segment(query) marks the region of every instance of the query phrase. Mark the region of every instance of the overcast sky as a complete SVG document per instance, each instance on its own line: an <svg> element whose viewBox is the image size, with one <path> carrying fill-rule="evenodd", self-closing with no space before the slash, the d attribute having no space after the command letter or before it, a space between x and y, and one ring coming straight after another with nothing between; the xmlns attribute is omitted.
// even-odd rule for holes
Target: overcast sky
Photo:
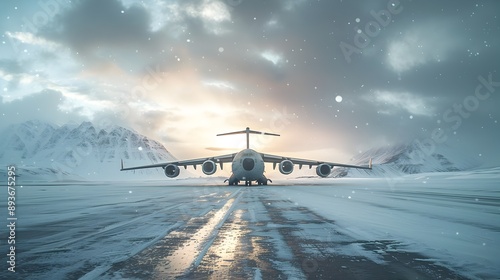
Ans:
<svg viewBox="0 0 500 280"><path fill-rule="evenodd" d="M491 165L499 162L500 114L500 1L422 1L236 0L108 0L65 1L61 0L17 1L0 2L0 128L31 119L45 120L59 125L90 120L102 128L114 124L123 125L160 141L178 158L232 153L244 142L244 136L214 137L219 133L250 128L282 134L278 139L253 138L252 147L260 151L335 161L347 161L356 154L369 148L420 139L429 143L442 142Z"/></svg>

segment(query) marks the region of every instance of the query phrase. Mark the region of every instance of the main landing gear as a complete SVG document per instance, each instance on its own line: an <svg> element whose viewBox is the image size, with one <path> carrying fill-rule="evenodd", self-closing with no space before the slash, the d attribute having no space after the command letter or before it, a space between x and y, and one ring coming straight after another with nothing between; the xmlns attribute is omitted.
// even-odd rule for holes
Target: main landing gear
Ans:
<svg viewBox="0 0 500 280"><path fill-rule="evenodd" d="M225 183L227 182L229 186L233 185L235 186L239 185L240 181L232 176L228 179L225 179L224 182ZM268 179L265 176L255 181L259 186L262 185L267 185L269 181L270 182L272 183L272 180ZM252 180L245 180L245 186L252 186Z"/></svg>
<svg viewBox="0 0 500 280"><path fill-rule="evenodd" d="M224 183L228 182L228 185L234 185L234 186L238 185L240 181L232 175L231 176L230 178L225 180Z"/></svg>
<svg viewBox="0 0 500 280"><path fill-rule="evenodd" d="M268 181L272 183L272 180L268 179L264 176L263 177L257 180L258 185L267 185L268 183Z"/></svg>

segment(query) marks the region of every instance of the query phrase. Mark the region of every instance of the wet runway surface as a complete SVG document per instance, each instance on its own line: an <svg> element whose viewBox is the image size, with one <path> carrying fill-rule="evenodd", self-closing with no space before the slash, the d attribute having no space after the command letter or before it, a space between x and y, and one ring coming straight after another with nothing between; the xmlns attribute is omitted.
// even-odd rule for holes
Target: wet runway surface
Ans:
<svg viewBox="0 0 500 280"><path fill-rule="evenodd" d="M357 240L339 232L335 222L320 216L306 208L298 206L287 200L275 200L265 197L262 188L237 189L227 198L218 203L217 207L205 215L192 218L151 247L129 259L115 264L104 274L105 278L200 279L465 279L448 269L435 264L424 256L409 252L404 252L404 245L392 240Z"/></svg>
<svg viewBox="0 0 500 280"><path fill-rule="evenodd" d="M469 279L440 261L408 247L404 241L387 238L361 238L337 223L335 215L321 215L315 209L300 204L289 198L285 187L220 187L110 186L92 201L88 194L97 193L101 186L90 186L79 194L81 186L67 186L47 187L31 186L21 191L19 197L25 196L24 203L19 203L18 260L17 273L8 275L9 279L123 279Z"/></svg>

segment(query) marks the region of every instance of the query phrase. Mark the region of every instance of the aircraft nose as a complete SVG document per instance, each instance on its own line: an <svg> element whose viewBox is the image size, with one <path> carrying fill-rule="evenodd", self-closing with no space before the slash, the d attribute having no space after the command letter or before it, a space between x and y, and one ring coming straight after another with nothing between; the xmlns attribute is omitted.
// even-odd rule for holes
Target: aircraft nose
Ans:
<svg viewBox="0 0 500 280"><path fill-rule="evenodd" d="M246 171L250 171L253 170L253 169L255 165L254 159L250 158L245 158L243 161L243 167Z"/></svg>

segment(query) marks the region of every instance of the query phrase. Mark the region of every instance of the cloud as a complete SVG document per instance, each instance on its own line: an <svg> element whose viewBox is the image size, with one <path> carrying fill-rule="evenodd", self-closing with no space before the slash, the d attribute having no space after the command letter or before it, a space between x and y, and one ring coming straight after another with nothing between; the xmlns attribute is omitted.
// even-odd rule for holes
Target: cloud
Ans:
<svg viewBox="0 0 500 280"><path fill-rule="evenodd" d="M229 21L231 18L231 16L227 6L223 2L210 0L204 0L200 3L192 4L187 7L186 13L193 17L198 17L205 21L210 22L220 22Z"/></svg>
<svg viewBox="0 0 500 280"><path fill-rule="evenodd" d="M42 90L44 91L34 93L22 99L19 99L8 102L2 101L2 97L0 97L0 127L5 126L14 122L22 122L35 119L49 122L59 124L59 125L64 124L70 120L80 121L87 120L83 117L79 117L71 112L64 112L60 109L59 105L63 97L61 93L53 90Z"/></svg>
<svg viewBox="0 0 500 280"><path fill-rule="evenodd" d="M418 41L416 37L412 36L406 36L404 39L397 41L391 43L389 47L388 60L390 66L397 72L403 72L409 70L414 67L426 62L428 58L426 54L421 50L419 50Z"/></svg>
<svg viewBox="0 0 500 280"><path fill-rule="evenodd" d="M234 148L229 147L229 148L213 147L207 147L204 149L211 151L219 152L226 151L234 151Z"/></svg>
<svg viewBox="0 0 500 280"><path fill-rule="evenodd" d="M39 46L50 49L55 49L59 47L59 45L42 37L41 37L29 32L6 32L6 34L9 38L17 40L22 43L24 44L28 44L32 45Z"/></svg>
<svg viewBox="0 0 500 280"><path fill-rule="evenodd" d="M18 61L7 59L3 60L0 60L0 81L4 80L3 81L3 86L1 89L0 96L3 96L3 102L9 102L17 99L21 99L39 90L43 90L45 88L39 85L37 81L44 80L37 74L33 74L26 70L24 66Z"/></svg>
<svg viewBox="0 0 500 280"><path fill-rule="evenodd" d="M267 50L261 53L261 57L270 62L274 65L276 65L280 64L283 60L283 56L271 50Z"/></svg>
<svg viewBox="0 0 500 280"><path fill-rule="evenodd" d="M463 100L463 96L474 92L478 76L497 69L495 48L500 32L494 25L498 3L486 2L482 4L458 3L451 8L448 2L424 3L420 1L404 1L402 13L391 15L392 22L371 38L370 46L362 50L364 55L353 55L351 64L347 63L338 44L342 41L352 43L358 28L364 28L369 21L376 21L371 12L387 8L387 1L316 1L294 0L261 1L205 0L105 0L73 1L51 17L37 31L23 28L24 18L31 20L40 10L41 6L25 0L0 11L4 23L0 28L5 40L0 46L0 95L4 104L18 104L32 110L30 116L43 118L52 111L39 111L25 102L41 102L41 96L50 97L51 105L47 105L62 122L94 118L106 118L135 129L157 139L165 139L167 147L195 156L207 151L204 147L226 147L226 141L210 136L219 132L243 129L247 126L261 130L274 127L273 110L284 108L295 118L286 121L286 136L275 140L281 142L273 147L282 151L319 149L335 147L345 155L356 151L356 146L368 137L390 141L401 139L400 132L386 124L399 122L407 137L414 137L435 126L435 120L422 116L409 122L405 115L432 116ZM484 125L491 119L483 120L479 116L497 117L489 106L498 105L492 97L486 105L481 104L474 116L464 121ZM58 95L43 94L34 96L45 89ZM335 101L336 95L344 97L341 103ZM16 121L14 114L6 122ZM15 18L13 12L14 6L18 6ZM312 135L305 142L303 135Z"/></svg>
<svg viewBox="0 0 500 280"><path fill-rule="evenodd" d="M49 73L42 74L37 71L30 71L24 68L29 66L33 67L34 62L26 66L22 66L19 62L7 61L4 60L0 62L0 81L3 80L5 84L0 95L2 96L4 102L10 102L24 99L32 95L47 90L51 92L56 92L62 95L60 99L59 109L87 117L92 119L95 112L112 109L114 108L113 104L107 100L103 99L103 95L92 89L97 84L90 85L90 81L80 81L77 79L67 79L71 74L66 73L65 75L59 74L59 79L51 77ZM101 90L105 88L100 86Z"/></svg>
<svg viewBox="0 0 500 280"><path fill-rule="evenodd" d="M202 83L204 84L204 85L217 88L223 90L234 90L236 89L235 86L230 83L226 81L216 80L208 80Z"/></svg>
<svg viewBox="0 0 500 280"><path fill-rule="evenodd" d="M25 71L24 69L19 62L19 61L12 59L0 59L0 71L3 71L4 73L15 74L23 73Z"/></svg>
<svg viewBox="0 0 500 280"><path fill-rule="evenodd" d="M62 89L63 101L58 107L61 111L66 112L72 112L72 113L86 118L90 120L93 120L96 113L106 111L112 111L116 110L116 105L112 102L108 100L102 99L92 98L91 96L59 87L57 88Z"/></svg>
<svg viewBox="0 0 500 280"><path fill-rule="evenodd" d="M286 1L282 1L286 10L291 10L295 9L301 5L302 4L308 1L304 0L284 0Z"/></svg>
<svg viewBox="0 0 500 280"><path fill-rule="evenodd" d="M148 12L143 8L137 5L133 5L127 9L122 3L116 0L105 1L93 0L81 1L71 9L66 12L59 17L54 18L54 21L43 28L39 31L39 35L44 37L49 40L63 44L83 54L88 54L104 48L139 48L143 49L154 44L149 40L153 37L150 31L149 26L151 18Z"/></svg>
<svg viewBox="0 0 500 280"><path fill-rule="evenodd" d="M228 30L223 27L222 23L226 22L230 22L231 18L231 14L229 10L227 5L220 1L208 0L203 0L200 2L187 5L186 10L185 9L187 15L193 18L197 18L201 19L205 27L208 31L218 35L228 32Z"/></svg>
<svg viewBox="0 0 500 280"><path fill-rule="evenodd" d="M452 31L453 27L445 21L440 21L432 20L415 27L411 28L405 32L401 39L392 40L389 44L386 59L389 65L393 71L400 73L410 70L418 66L431 62L440 62L448 57L448 53L458 46L459 44Z"/></svg>
<svg viewBox="0 0 500 280"><path fill-rule="evenodd" d="M366 100L372 101L376 103L375 105L382 109L378 111L390 115L401 111L405 111L413 115L428 116L433 116L434 110L427 98L407 92L395 92L379 90L375 90L373 94L365 97Z"/></svg>
<svg viewBox="0 0 500 280"><path fill-rule="evenodd" d="M178 7L177 3L175 3L159 0L150 0L146 2L142 1L138 2L134 0L120 0L127 10L132 7L137 5L144 9L148 12L150 17L150 21L149 28L151 32L155 32L160 30L167 24L172 21L176 21L176 13L178 16Z"/></svg>

